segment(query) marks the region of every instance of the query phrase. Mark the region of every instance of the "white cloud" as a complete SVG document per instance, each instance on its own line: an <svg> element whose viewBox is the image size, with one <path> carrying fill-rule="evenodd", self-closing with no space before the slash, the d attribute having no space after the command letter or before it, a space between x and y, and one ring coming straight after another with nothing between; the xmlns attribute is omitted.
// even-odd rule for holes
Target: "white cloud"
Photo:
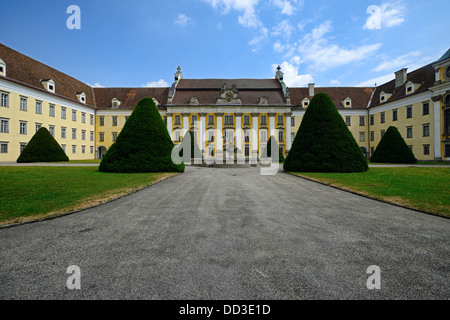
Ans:
<svg viewBox="0 0 450 320"><path fill-rule="evenodd" d="M243 12L241 16L240 15L238 19L239 23L248 28L257 28L263 26L259 18L256 14L256 7L259 1L260 0L202 0L207 3L208 3L215 9L220 10L224 14L228 14L232 10Z"/></svg>
<svg viewBox="0 0 450 320"><path fill-rule="evenodd" d="M179 14L177 18L177 19L173 22L178 25L185 26L189 25L193 23L193 20L191 18L184 14Z"/></svg>
<svg viewBox="0 0 450 320"><path fill-rule="evenodd" d="M367 80L357 84L356 87L372 87L381 85L390 81L394 79L395 78L394 73L390 73L385 75Z"/></svg>
<svg viewBox="0 0 450 320"><path fill-rule="evenodd" d="M291 15L294 13L295 9L293 5L292 6L291 1L286 0L272 0L272 3L277 7L281 9L281 12L282 14ZM294 0L292 1L295 5L299 1Z"/></svg>
<svg viewBox="0 0 450 320"><path fill-rule="evenodd" d="M93 86L92 84L92 87L97 88L102 88L105 87L100 84L100 83L96 82L96 84L95 82Z"/></svg>
<svg viewBox="0 0 450 320"><path fill-rule="evenodd" d="M405 21L406 11L406 7L403 0L398 1L386 2L381 4L375 12L375 13L370 15L363 27L364 29L385 28L389 28L401 25Z"/></svg>
<svg viewBox="0 0 450 320"><path fill-rule="evenodd" d="M331 84L335 85L339 85L342 83L340 81L336 79L332 79L330 82Z"/></svg>
<svg viewBox="0 0 450 320"><path fill-rule="evenodd" d="M294 29L292 26L287 20L284 20L277 25L273 27L273 30L271 34L273 36L281 36L287 39L289 39Z"/></svg>
<svg viewBox="0 0 450 320"><path fill-rule="evenodd" d="M302 87L306 86L310 83L314 82L313 78L310 74L306 74L300 75L299 72L299 66L298 62L301 61L296 59L291 63L284 61L280 66L281 70L284 74L284 81L288 87ZM279 64L272 64L272 72L275 73Z"/></svg>
<svg viewBox="0 0 450 320"><path fill-rule="evenodd" d="M161 79L157 81L147 82L147 83L142 86L144 87L169 87L169 85L165 80Z"/></svg>
<svg viewBox="0 0 450 320"><path fill-rule="evenodd" d="M379 64L377 67L372 70L373 71L377 72L386 71L391 71L398 68L402 68L408 65L413 59L413 58L417 58L420 54L420 51L414 51L407 54L398 57L394 59L388 59Z"/></svg>
<svg viewBox="0 0 450 320"><path fill-rule="evenodd" d="M329 43L331 38L327 38L326 36L332 29L331 21L327 21L313 29L311 33L305 35L298 48L298 52L302 54L304 60L311 63L311 66L315 69L322 71L335 67L345 65L354 62L360 61L366 58L381 47L380 43L365 45L349 49L340 47L338 44L333 43Z"/></svg>

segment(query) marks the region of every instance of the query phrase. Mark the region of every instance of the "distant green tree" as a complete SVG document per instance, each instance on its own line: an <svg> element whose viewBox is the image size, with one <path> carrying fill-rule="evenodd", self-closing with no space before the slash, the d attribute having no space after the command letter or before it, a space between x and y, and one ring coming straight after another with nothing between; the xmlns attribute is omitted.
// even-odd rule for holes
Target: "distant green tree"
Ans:
<svg viewBox="0 0 450 320"><path fill-rule="evenodd" d="M184 163L176 164L172 161L172 150L174 146L163 120L151 98L143 98L138 104L124 126L116 141L107 152L103 158L100 165L99 170L103 172L117 172L128 173L151 172L183 172L185 168Z"/></svg>
<svg viewBox="0 0 450 320"><path fill-rule="evenodd" d="M396 127L390 126L385 133L372 156L370 160L371 162L382 163L416 163L418 162L413 153L409 148Z"/></svg>
<svg viewBox="0 0 450 320"><path fill-rule="evenodd" d="M318 93L312 99L306 111L299 129L293 142L293 144L284 164L285 171L304 172L363 172L368 170L367 162L362 152L330 97L324 93Z"/></svg>
<svg viewBox="0 0 450 320"><path fill-rule="evenodd" d="M41 127L35 134L29 142L25 147L20 155L17 160L18 163L50 162L60 162L69 161L69 159L59 144L45 127Z"/></svg>

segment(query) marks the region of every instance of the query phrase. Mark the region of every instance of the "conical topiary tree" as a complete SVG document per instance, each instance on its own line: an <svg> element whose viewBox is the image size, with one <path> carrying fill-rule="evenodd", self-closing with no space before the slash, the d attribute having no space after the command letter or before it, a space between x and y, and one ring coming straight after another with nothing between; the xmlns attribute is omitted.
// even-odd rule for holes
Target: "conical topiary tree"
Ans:
<svg viewBox="0 0 450 320"><path fill-rule="evenodd" d="M330 97L324 93L318 93L312 99L304 115L303 120L294 140L293 144L284 164L285 171L306 172L364 172L368 170L368 164L362 152Z"/></svg>
<svg viewBox="0 0 450 320"><path fill-rule="evenodd" d="M276 137L270 136L269 141L268 139L267 145L265 149L262 154L262 157L266 157L271 158L272 156L272 138L275 143L275 147L277 151L278 149L279 162L282 163L285 161L284 155L283 154L279 147L279 145L275 138Z"/></svg>
<svg viewBox="0 0 450 320"><path fill-rule="evenodd" d="M396 127L390 126L383 136L375 151L372 156L370 160L371 162L384 163L417 163L417 160L412 152L407 145Z"/></svg>
<svg viewBox="0 0 450 320"><path fill-rule="evenodd" d="M202 153L195 138L194 132L192 131L188 131L183 138L181 145L190 145L190 155L191 159L198 158L198 159L203 158ZM181 148L179 153L180 157L183 157L183 148ZM189 139L187 138L191 139L189 141L185 141L185 139Z"/></svg>
<svg viewBox="0 0 450 320"><path fill-rule="evenodd" d="M29 142L25 147L17 160L18 163L48 162L60 162L69 161L69 159L59 144L45 127L41 127L35 134Z"/></svg>
<svg viewBox="0 0 450 320"><path fill-rule="evenodd" d="M105 172L137 173L141 172L183 172L185 168L183 163L176 165L172 160L171 155L174 145L170 137L164 122L151 98L143 98L138 104L124 126L116 141L107 152L103 158L99 168L100 171Z"/></svg>

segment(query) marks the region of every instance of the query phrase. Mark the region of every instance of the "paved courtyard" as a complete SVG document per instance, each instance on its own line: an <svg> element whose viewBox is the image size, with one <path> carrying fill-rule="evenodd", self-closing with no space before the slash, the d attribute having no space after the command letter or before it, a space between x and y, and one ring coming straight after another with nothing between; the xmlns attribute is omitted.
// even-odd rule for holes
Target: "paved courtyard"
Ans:
<svg viewBox="0 0 450 320"><path fill-rule="evenodd" d="M450 220L375 201L283 173L272 176L261 176L257 168L238 169L190 168L185 173L134 194L101 206L57 219L0 230L0 299L449 299L450 295L448 284L450 279ZM72 265L80 266L81 274L81 290L68 290L66 269ZM369 290L365 284L370 275L365 272L373 264L381 269L381 289Z"/></svg>

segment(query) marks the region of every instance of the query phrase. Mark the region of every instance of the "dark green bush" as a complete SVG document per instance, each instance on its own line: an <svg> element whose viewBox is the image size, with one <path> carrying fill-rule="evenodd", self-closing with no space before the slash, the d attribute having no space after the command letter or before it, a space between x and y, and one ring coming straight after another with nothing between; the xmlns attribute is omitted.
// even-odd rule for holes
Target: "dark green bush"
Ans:
<svg viewBox="0 0 450 320"><path fill-rule="evenodd" d="M103 158L100 165L99 170L103 172L117 172L128 173L151 172L183 172L185 168L184 163L176 165L172 160L171 155L174 145L170 137L164 122L151 98L144 98L137 105L118 137L116 141L107 152Z"/></svg>
<svg viewBox="0 0 450 320"><path fill-rule="evenodd" d="M277 151L278 149L279 158L278 158L280 163L283 163L285 160L284 156L282 151L280 150L279 145L275 138L276 137L270 136L269 140L268 140L266 148L263 150L262 157L267 157L271 158L272 156L272 138L275 143L275 147Z"/></svg>
<svg viewBox="0 0 450 320"><path fill-rule="evenodd" d="M53 137L50 133L46 128L42 127L36 133L25 147L17 160L18 163L50 162L60 162L69 161L69 159L57 141Z"/></svg>
<svg viewBox="0 0 450 320"><path fill-rule="evenodd" d="M384 163L416 163L418 162L413 153L407 145L396 127L391 126L385 133L372 156L370 160L371 162Z"/></svg>
<svg viewBox="0 0 450 320"><path fill-rule="evenodd" d="M285 171L304 172L364 172L368 170L367 162L362 152L330 97L324 93L318 93L312 99L305 113L303 120L294 140L293 144L284 164Z"/></svg>

